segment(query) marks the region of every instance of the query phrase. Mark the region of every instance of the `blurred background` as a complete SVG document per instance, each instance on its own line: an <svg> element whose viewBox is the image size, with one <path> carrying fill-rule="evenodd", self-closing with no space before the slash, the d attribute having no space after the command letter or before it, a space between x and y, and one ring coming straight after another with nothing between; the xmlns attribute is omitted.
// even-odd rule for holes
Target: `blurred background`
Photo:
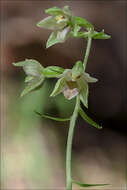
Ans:
<svg viewBox="0 0 127 190"><path fill-rule="evenodd" d="M127 101L126 74L127 70L126 45L126 39L127 30L126 21L127 4L125 0L113 1L78 1L62 1L56 0L44 1L19 1L7 0L1 2L0 7L1 15L1 45L0 49L1 69L1 133L1 150L2 154L1 165L1 190L7 189L10 190L20 189L24 190L29 189L43 190L44 189L65 189L65 164L66 144L69 122L61 123L43 119L35 114L34 110L54 116L63 117L67 117L71 115L73 111L75 100L67 101L62 94L53 99L49 97L50 94L56 81L51 79L45 82L43 88L20 99L20 94L24 87L24 79L25 75L22 68L13 67L11 63L20 61L29 58L38 60L43 66L56 65L66 68L71 68L76 61L83 59L86 46L86 42L82 39L70 39L63 44L58 44L48 49L44 48L51 31L41 29L36 27L36 23L46 17L44 10L53 6L63 7L65 5L70 5L73 15L83 17L92 22L98 32L105 28L105 32L113 37L108 40L94 40L92 44L91 52L86 71L100 80L95 84L90 84L89 107L86 111L89 116L103 126L103 130L98 130L92 127L79 117L76 124L73 142L72 163L72 170L73 178L84 183L107 183L111 184L110 186L91 188L89 189L104 189L108 190L117 189L121 190L126 189L127 159L126 145L127 145L126 137L127 117ZM74 184L73 189L80 189Z"/></svg>

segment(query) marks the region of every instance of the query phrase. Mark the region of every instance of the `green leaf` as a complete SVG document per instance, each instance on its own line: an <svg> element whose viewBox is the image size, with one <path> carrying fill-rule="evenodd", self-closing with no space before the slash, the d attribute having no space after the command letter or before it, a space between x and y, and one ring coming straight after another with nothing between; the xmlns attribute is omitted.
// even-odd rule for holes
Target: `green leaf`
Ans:
<svg viewBox="0 0 127 190"><path fill-rule="evenodd" d="M93 36L92 34L93 39L107 39L111 38L111 36L104 33L104 30L100 31L102 32L98 32L94 31Z"/></svg>
<svg viewBox="0 0 127 190"><path fill-rule="evenodd" d="M83 79L90 83L94 83L98 81L99 80L95 78L90 76L88 73L84 72L83 77L85 78Z"/></svg>
<svg viewBox="0 0 127 190"><path fill-rule="evenodd" d="M46 14L54 15L58 16L56 15L63 15L64 14L62 9L60 8L58 8L54 6L54 7L47 9L45 11Z"/></svg>
<svg viewBox="0 0 127 190"><path fill-rule="evenodd" d="M94 28L92 24L85 19L81 17L75 16L74 17L74 22L78 25L83 27L88 30L91 29L93 30Z"/></svg>
<svg viewBox="0 0 127 190"><path fill-rule="evenodd" d="M21 66L22 66L24 70L27 75L38 76L40 76L42 73L44 67L37 61L32 59L25 59L25 61L21 61L16 63L13 63L13 65L18 67Z"/></svg>
<svg viewBox="0 0 127 190"><path fill-rule="evenodd" d="M94 121L85 113L81 107L79 108L79 112L81 116L86 122L95 127L98 129L102 129L102 126L99 125Z"/></svg>
<svg viewBox="0 0 127 190"><path fill-rule="evenodd" d="M72 70L72 78L75 80L81 76L83 74L84 70L84 69L83 65L81 61L77 61L73 67Z"/></svg>
<svg viewBox="0 0 127 190"><path fill-rule="evenodd" d="M108 184L85 184L80 182L74 181L71 182L81 187L90 187L97 186L101 186L110 185Z"/></svg>
<svg viewBox="0 0 127 190"><path fill-rule="evenodd" d="M79 88L80 94L80 98L85 107L89 108L88 107L88 85L86 81L85 81L83 77L80 77L77 81L78 86Z"/></svg>
<svg viewBox="0 0 127 190"><path fill-rule="evenodd" d="M56 77L56 78L60 76L61 76L61 75L64 71L65 70L61 67L55 66L51 66L44 68L43 73L44 76L48 78Z"/></svg>
<svg viewBox="0 0 127 190"><path fill-rule="evenodd" d="M54 97L55 96L62 92L63 89L65 84L65 78L63 77L64 78L60 78L57 82L53 91L50 96Z"/></svg>
<svg viewBox="0 0 127 190"><path fill-rule="evenodd" d="M44 115L36 111L35 112L36 114L42 117L53 120L58 121L63 121L61 122L69 121L71 119L69 118L59 118L46 115Z"/></svg>
<svg viewBox="0 0 127 190"><path fill-rule="evenodd" d="M21 94L21 98L22 97L30 92L34 90L36 90L41 87L42 84L44 80L44 77L39 77L35 78L32 78L34 79L30 81Z"/></svg>

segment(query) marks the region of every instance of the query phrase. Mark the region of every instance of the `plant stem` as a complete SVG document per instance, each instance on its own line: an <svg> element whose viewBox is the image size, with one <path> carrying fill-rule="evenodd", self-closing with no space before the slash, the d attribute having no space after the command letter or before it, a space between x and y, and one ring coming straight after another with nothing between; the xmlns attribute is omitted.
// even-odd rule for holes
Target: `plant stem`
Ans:
<svg viewBox="0 0 127 190"><path fill-rule="evenodd" d="M86 51L83 63L84 69L85 72L87 62L88 60L89 55L92 41L92 38L89 34L88 38Z"/></svg>
<svg viewBox="0 0 127 190"><path fill-rule="evenodd" d="M72 190L72 185L71 170L71 156L72 146L72 142L73 138L74 130L75 125L78 114L79 109L80 105L80 97L79 94L76 98L76 102L74 111L70 121L70 123L68 135L67 145L66 156L66 190Z"/></svg>

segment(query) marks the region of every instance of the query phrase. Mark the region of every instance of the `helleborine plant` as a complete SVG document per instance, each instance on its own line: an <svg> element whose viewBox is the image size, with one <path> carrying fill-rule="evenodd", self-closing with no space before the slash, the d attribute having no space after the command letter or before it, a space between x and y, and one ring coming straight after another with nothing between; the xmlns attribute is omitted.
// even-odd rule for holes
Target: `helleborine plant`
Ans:
<svg viewBox="0 0 127 190"><path fill-rule="evenodd" d="M72 184L75 184L81 187L88 187L108 185L109 184L91 184L81 183L76 181L72 179L71 170L71 157L72 143L74 131L75 123L79 113L84 120L91 125L99 129L103 128L99 125L88 116L81 107L80 102L82 102L85 107L88 108L88 93L89 95L88 84L90 83L94 83L98 81L96 78L92 77L87 73L85 72L86 66L90 52L91 44L93 39L108 39L111 37L103 32L105 31L103 30L100 32L95 31L94 26L89 22L85 19L77 16L72 17L71 10L70 12L69 6L65 6L61 9L62 8L53 7L45 10L45 14L46 13L50 15L37 23L37 26L41 28L52 30L52 32L47 41L46 48L48 48L58 43L62 43L66 41L69 37L78 38L84 38L87 42L87 46L85 55L83 61L77 61L71 69L65 69L61 67L56 66L52 66L44 67L37 61L32 59L28 59L12 64L15 66L19 67L21 66L25 72L27 76L26 75L25 81L27 84L25 88L21 94L22 97L32 91L36 90L42 87L44 82L48 78L58 78L53 91L50 96L53 97L63 92L64 97L69 100L76 97L76 102L74 110L72 115L68 118L57 118L52 116L44 115L36 111L36 113L42 117L58 121L70 121L68 137L67 143L66 160L66 190L72 190Z"/></svg>

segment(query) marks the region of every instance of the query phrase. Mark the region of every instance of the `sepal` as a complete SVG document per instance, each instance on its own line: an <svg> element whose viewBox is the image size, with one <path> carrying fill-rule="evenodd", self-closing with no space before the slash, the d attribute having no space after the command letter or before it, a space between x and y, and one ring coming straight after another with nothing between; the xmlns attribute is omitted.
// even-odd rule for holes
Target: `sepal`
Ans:
<svg viewBox="0 0 127 190"><path fill-rule="evenodd" d="M84 72L84 68L82 62L81 61L77 61L73 67L72 70L72 79L75 80L79 78L83 73Z"/></svg>
<svg viewBox="0 0 127 190"><path fill-rule="evenodd" d="M44 80L44 77L40 77L42 78L34 78L30 81L21 94L21 98L22 97L30 92L38 89L41 88L42 84Z"/></svg>
<svg viewBox="0 0 127 190"><path fill-rule="evenodd" d="M50 96L54 97L55 96L62 92L63 89L65 84L65 80L63 76L62 78L58 79L58 81L57 81L54 89Z"/></svg>
<svg viewBox="0 0 127 190"><path fill-rule="evenodd" d="M83 103L86 108L88 108L88 91L89 93L88 88L88 84L84 79L82 76L77 80L77 82L80 95L80 99L82 103Z"/></svg>

